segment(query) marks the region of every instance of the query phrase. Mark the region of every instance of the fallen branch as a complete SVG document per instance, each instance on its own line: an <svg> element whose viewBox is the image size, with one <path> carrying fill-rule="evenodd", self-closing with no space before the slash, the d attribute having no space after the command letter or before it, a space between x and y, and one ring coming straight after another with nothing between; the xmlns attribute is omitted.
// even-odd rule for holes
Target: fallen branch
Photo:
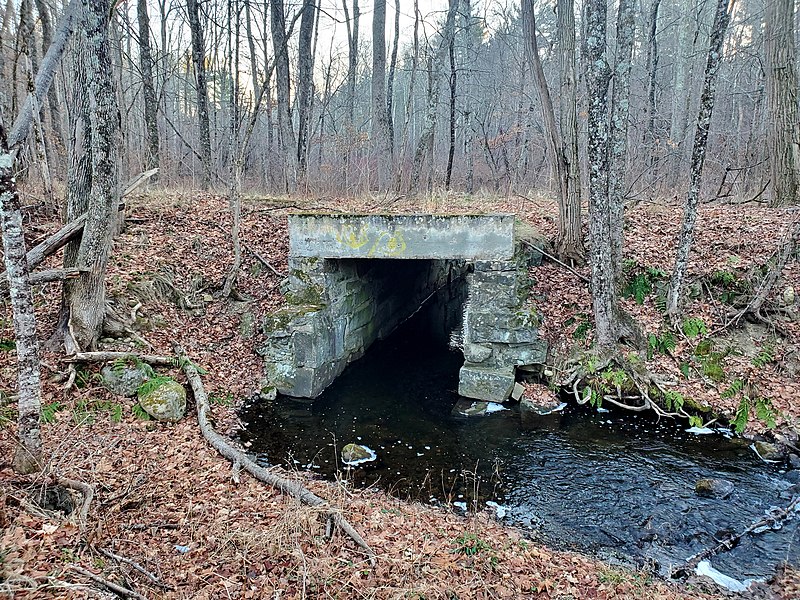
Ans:
<svg viewBox="0 0 800 600"><path fill-rule="evenodd" d="M682 577L692 570L702 561L713 557L720 553L729 551L736 546L741 538L751 533L760 533L764 531L779 528L784 521L789 519L792 514L800 507L800 495L794 497L788 506L782 509L772 509L764 516L758 519L741 532L733 534L713 547L704 550L690 557L680 566L673 569L670 575L673 579Z"/></svg>
<svg viewBox="0 0 800 600"><path fill-rule="evenodd" d="M375 561L375 554L363 538L347 520L324 500L299 483L281 477L260 466L243 453L235 449L216 433L208 421L207 414L210 409L208 399L196 368L180 346L175 344L174 348L194 395L197 407L197 419L203 435L210 444L227 459L234 463L239 463L241 467L257 479L274 487L309 506L321 509L327 513L329 521L339 528L361 548L365 551L372 565Z"/></svg>
<svg viewBox="0 0 800 600"><path fill-rule="evenodd" d="M83 530L87 522L89 509L94 496L94 488L88 484L78 481L62 477L57 478L57 482L64 487L78 491L83 495L83 501L79 515L80 523L80 529Z"/></svg>
<svg viewBox="0 0 800 600"><path fill-rule="evenodd" d="M31 285L39 285L50 282L61 281L68 279L78 278L83 270L76 268L57 268L42 271L30 274L29 279ZM6 280L0 280L0 293L6 296L9 292L9 286L7 278Z"/></svg>
<svg viewBox="0 0 800 600"><path fill-rule="evenodd" d="M95 352L79 352L63 359L63 361L68 363L91 362L107 362L119 360L136 360L153 365L160 366L176 366L176 362L174 358L157 355L150 355L125 352L105 351L99 351Z"/></svg>
<svg viewBox="0 0 800 600"><path fill-rule="evenodd" d="M140 594L136 592L109 581L81 567L71 564L70 569L77 573L85 576L113 592L119 596L129 598L133 598L137 600L146 600L146 598Z"/></svg>
<svg viewBox="0 0 800 600"><path fill-rule="evenodd" d="M155 168L143 172L129 182L121 194L121 199L133 192L142 185L159 172L159 168Z"/></svg>
<svg viewBox="0 0 800 600"><path fill-rule="evenodd" d="M582 281L590 285L590 280L556 257L542 249L531 244L529 242L523 241L522 243L529 248L540 252L549 259L553 261L562 266L577 277Z"/></svg>
<svg viewBox="0 0 800 600"><path fill-rule="evenodd" d="M163 583L154 574L147 570L138 563L128 558L116 554L103 548L96 548L100 553L107 557L130 566L145 576L156 586L169 591L174 591L174 587L168 585Z"/></svg>
<svg viewBox="0 0 800 600"><path fill-rule="evenodd" d="M243 244L244 248L248 251L255 256L255 258L274 273L277 277L282 277L281 273L275 269L275 267L260 254L252 248L246 244Z"/></svg>

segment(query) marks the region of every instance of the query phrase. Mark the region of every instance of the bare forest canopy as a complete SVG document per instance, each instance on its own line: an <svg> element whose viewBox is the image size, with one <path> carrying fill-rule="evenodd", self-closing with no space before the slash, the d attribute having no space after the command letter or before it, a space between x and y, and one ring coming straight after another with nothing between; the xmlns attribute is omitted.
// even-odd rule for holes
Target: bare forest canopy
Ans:
<svg viewBox="0 0 800 600"><path fill-rule="evenodd" d="M374 0L227 0L131 0L116 4L111 20L113 73L122 117L120 165L123 181L158 166L162 184L226 188L235 184L239 189L348 195L370 190L406 192L435 189L507 191L554 188L545 119L525 35L521 6L512 0ZM633 200L684 194L715 8L714 3L700 0L645 0L635 3L635 27L630 84L626 196ZM766 0L737 0L731 6L703 181L703 198L751 199L769 187L765 39ZM0 8L0 108L7 123L18 113L64 8L62 3L45 0L7 0ZM32 184L50 178L65 181L75 135L82 69L78 41L73 37L26 150L20 155L23 174ZM554 0L533 2L536 48L558 117L564 113L559 67L565 44ZM583 2L574 4L579 148L587 147L586 26ZM609 19L609 49L614 46L616 19Z"/></svg>

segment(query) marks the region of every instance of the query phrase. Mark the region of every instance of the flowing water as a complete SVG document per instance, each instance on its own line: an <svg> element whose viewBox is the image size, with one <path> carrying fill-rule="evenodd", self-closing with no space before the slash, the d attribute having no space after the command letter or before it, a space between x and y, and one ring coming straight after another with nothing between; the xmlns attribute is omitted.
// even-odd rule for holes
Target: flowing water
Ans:
<svg viewBox="0 0 800 600"><path fill-rule="evenodd" d="M486 501L496 504L504 522L524 528L529 536L556 547L574 549L653 568L663 574L693 554L748 526L773 506L787 506L787 475L776 466L763 463L744 442L715 435L693 435L667 421L657 423L644 416L572 407L543 419L523 419L517 405L480 417L453 416L461 354L447 350L445 327L431 335L431 326L441 315L441 308L412 318L388 339L374 345L363 359L354 364L313 404L281 397L271 402L260 401L247 404L240 415L246 426L239 436L263 462L309 469L327 478L346 477L356 486L376 485L402 497L453 506L455 510L486 508ZM782 561L800 565L800 519L795 518L778 529L744 537L734 549L712 559L713 567L737 579L765 577ZM350 442L366 445L377 453L377 461L353 468L343 465L337 454ZM728 480L736 486L728 499L703 498L695 494L695 481L709 477Z"/></svg>

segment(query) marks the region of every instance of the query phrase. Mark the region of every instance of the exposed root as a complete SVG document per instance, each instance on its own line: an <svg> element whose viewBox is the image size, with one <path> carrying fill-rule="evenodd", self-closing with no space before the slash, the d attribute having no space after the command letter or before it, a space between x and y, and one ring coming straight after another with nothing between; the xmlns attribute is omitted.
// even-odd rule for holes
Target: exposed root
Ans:
<svg viewBox="0 0 800 600"><path fill-rule="evenodd" d="M349 537L366 553L371 564L375 563L375 553L363 538L347 520L324 500L297 482L283 478L262 467L229 444L215 431L208 421L207 414L210 409L208 399L196 368L181 347L176 345L175 352L192 389L197 406L198 423L206 440L226 458L234 463L238 462L241 467L257 479L272 486L310 506L322 509L332 523Z"/></svg>
<svg viewBox="0 0 800 600"><path fill-rule="evenodd" d="M690 414L681 407L674 410L665 409L656 396L666 397L668 393L666 387L671 382L665 382L639 364L634 362L617 352L610 352L603 355L592 354L570 359L562 368L563 376L556 382L563 388L570 389L577 403L582 406L588 402L606 402L623 409L635 412L653 411L658 417L691 418Z"/></svg>

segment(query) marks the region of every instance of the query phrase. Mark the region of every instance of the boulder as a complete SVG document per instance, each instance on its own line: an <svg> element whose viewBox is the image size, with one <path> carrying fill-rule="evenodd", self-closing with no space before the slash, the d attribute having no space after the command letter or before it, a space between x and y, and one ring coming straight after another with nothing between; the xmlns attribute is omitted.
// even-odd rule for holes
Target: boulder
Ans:
<svg viewBox="0 0 800 600"><path fill-rule="evenodd" d="M725 499L731 495L735 488L734 484L728 480L716 478L704 478L697 481L695 485L695 493L699 496L711 498Z"/></svg>
<svg viewBox="0 0 800 600"><path fill-rule="evenodd" d="M494 412L499 412L507 409L500 403L481 401L475 401L467 399L459 399L454 406L451 412L452 416L464 417L485 416Z"/></svg>
<svg viewBox="0 0 800 600"><path fill-rule="evenodd" d="M790 454L789 457L789 463L790 467L794 470L800 470L800 457L796 454Z"/></svg>
<svg viewBox="0 0 800 600"><path fill-rule="evenodd" d="M342 448L341 455L341 459L343 463L352 466L373 461L377 459L377 454L371 449L363 445L353 443L349 443Z"/></svg>
<svg viewBox="0 0 800 600"><path fill-rule="evenodd" d="M186 407L186 392L184 387L176 381L167 379L158 386L144 394L139 394L138 399L141 406L147 413L157 420L174 422L183 417Z"/></svg>
<svg viewBox="0 0 800 600"><path fill-rule="evenodd" d="M101 369L102 384L115 395L120 396L131 397L136 396L139 386L147 380L148 376L145 372L143 365L120 367L106 366Z"/></svg>

